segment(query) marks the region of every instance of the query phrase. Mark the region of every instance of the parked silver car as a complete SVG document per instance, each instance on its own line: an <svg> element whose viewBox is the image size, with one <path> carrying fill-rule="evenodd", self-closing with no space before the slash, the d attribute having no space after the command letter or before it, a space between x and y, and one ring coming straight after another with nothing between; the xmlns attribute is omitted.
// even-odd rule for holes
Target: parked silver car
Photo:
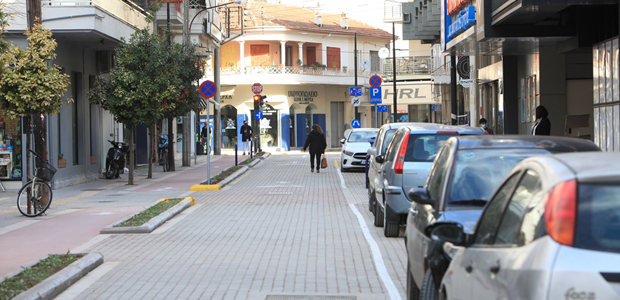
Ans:
<svg viewBox="0 0 620 300"><path fill-rule="evenodd" d="M418 295L422 300L437 299L439 284L450 262L450 252L444 251L444 243L437 241L431 241L425 234L426 227L436 222L454 221L462 224L465 233L471 233L484 207L503 181L506 175L521 161L532 156L567 152L590 151L589 155L597 155L601 150L591 141L574 138L541 136L505 135L488 136L464 136L450 138L439 152L425 184L423 188L415 188L409 191L410 197L414 202L410 207L406 228L406 244L408 263L408 273L407 290L409 295Z"/></svg>
<svg viewBox="0 0 620 300"><path fill-rule="evenodd" d="M379 130L375 128L361 128L357 129L352 129L346 138L345 138L340 141L342 145L340 164L341 171L344 172L354 169L365 169L367 152L371 145L369 141L371 138L376 136Z"/></svg>
<svg viewBox="0 0 620 300"><path fill-rule="evenodd" d="M401 127L397 130L387 148L385 155L375 157L375 162L379 164L373 186L375 194L375 216L374 225L378 227L384 227L384 236L389 237L398 237L400 226L405 224L411 201L407 194L411 188L423 186L436 154L444 142L452 136L465 135L482 135L486 134L481 128L461 126L452 126L428 123L417 123L417 125Z"/></svg>
<svg viewBox="0 0 620 300"><path fill-rule="evenodd" d="M375 192L375 187L377 186L381 187L383 183L378 181L380 176L379 171L381 168L382 163L378 162L374 159L378 156L384 157L388 145L392 139L398 128L405 126L413 126L419 123L389 123L381 126L373 145L367 152L368 156L368 188L369 210L374 213L375 203L376 199Z"/></svg>
<svg viewBox="0 0 620 300"><path fill-rule="evenodd" d="M444 299L607 299L620 299L620 155L616 153L573 153L529 158L523 161L510 172L500 188L488 203L473 232L469 234L463 230L463 225L455 222L436 223L428 227L427 233L434 239L445 241L447 250L454 257L441 284L441 294Z"/></svg>

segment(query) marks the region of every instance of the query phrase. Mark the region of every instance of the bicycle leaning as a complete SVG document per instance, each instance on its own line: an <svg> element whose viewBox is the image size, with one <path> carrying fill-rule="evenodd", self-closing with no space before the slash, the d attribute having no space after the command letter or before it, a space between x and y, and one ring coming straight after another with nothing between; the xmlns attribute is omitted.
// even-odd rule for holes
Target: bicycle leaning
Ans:
<svg viewBox="0 0 620 300"><path fill-rule="evenodd" d="M33 217L43 214L49 207L52 201L53 196L51 187L47 182L51 181L57 170L46 160L42 160L36 152L29 150L36 157L36 166L33 179L29 181L20 189L17 200L17 206L19 210L24 216Z"/></svg>

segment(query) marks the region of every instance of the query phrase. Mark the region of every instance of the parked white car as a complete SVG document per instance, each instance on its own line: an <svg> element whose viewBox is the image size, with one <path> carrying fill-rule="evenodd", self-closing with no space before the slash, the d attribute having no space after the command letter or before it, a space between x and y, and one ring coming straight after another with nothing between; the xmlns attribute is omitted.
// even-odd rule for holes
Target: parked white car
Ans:
<svg viewBox="0 0 620 300"><path fill-rule="evenodd" d="M372 137L376 137L379 129L367 128L361 128L357 129L352 129L346 138L341 140L342 147L340 165L341 172L345 172L352 169L365 169L367 151L371 146L369 141Z"/></svg>
<svg viewBox="0 0 620 300"><path fill-rule="evenodd" d="M465 234L463 225L455 222L438 222L427 227L427 233L432 239L446 242L444 249L453 259L441 283L440 298L447 299L603 299L607 300L620 299L620 155L616 153L589 152L532 157L523 161L512 170L487 205L472 234Z"/></svg>

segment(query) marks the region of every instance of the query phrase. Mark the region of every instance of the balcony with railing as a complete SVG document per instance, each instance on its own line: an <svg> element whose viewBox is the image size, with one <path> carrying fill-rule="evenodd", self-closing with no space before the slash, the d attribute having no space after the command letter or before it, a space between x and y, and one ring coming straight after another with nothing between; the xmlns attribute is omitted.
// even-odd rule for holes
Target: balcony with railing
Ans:
<svg viewBox="0 0 620 300"><path fill-rule="evenodd" d="M396 57L396 76L411 75L418 75L424 77L430 77L432 69L431 68L431 56L410 56L406 57ZM386 58L384 61L384 72L387 76L391 76L393 73L393 58Z"/></svg>
<svg viewBox="0 0 620 300"><path fill-rule="evenodd" d="M350 85L354 81L355 71L347 68L341 68L343 69L320 67L282 66L247 66L242 68L238 67L226 67L220 68L221 79L223 84L251 84L259 81L262 83L296 84L305 83L338 84ZM358 69L358 80L362 81L369 78L376 73L371 74L370 70L364 70ZM214 70L210 67L207 71L207 75L211 76Z"/></svg>
<svg viewBox="0 0 620 300"><path fill-rule="evenodd" d="M113 38L118 39L122 37L127 37L134 32L136 28L151 28L146 19L148 13L139 6L133 2L128 0L86 0L78 1L56 0L43 0L41 14L43 23L48 29L65 31L70 30L91 30L103 33Z"/></svg>

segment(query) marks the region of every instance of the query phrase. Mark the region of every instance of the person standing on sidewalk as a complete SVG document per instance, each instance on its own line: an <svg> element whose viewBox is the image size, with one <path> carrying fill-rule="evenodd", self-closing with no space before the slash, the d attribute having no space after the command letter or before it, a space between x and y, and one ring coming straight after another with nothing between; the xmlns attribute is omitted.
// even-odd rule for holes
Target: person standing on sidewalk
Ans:
<svg viewBox="0 0 620 300"><path fill-rule="evenodd" d="M205 155L209 152L210 152L209 142L210 138L210 129L208 123L205 123L205 125L202 129L201 133L202 139L202 145L204 150L205 145L207 145L207 150L205 151Z"/></svg>
<svg viewBox="0 0 620 300"><path fill-rule="evenodd" d="M249 144L253 133L253 129L247 124L247 120L242 123L245 124L241 127L240 132L241 136L242 134L243 150L243 155L246 155L246 151L249 155L250 149Z"/></svg>
<svg viewBox="0 0 620 300"><path fill-rule="evenodd" d="M323 133L322 128L317 124L312 125L312 130L307 139L303 148L304 153L307 148L309 148L310 155L311 172L314 172L314 160L316 156L316 161L317 167L316 169L318 174L320 172L321 162L321 155L324 153L327 146L325 137Z"/></svg>

